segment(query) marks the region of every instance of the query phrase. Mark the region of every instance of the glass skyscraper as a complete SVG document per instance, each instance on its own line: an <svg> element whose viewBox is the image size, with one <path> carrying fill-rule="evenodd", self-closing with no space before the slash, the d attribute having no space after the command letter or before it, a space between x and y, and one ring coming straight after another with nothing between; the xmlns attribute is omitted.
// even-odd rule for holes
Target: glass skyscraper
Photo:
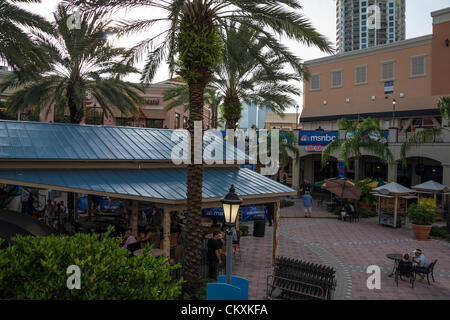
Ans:
<svg viewBox="0 0 450 320"><path fill-rule="evenodd" d="M405 13L406 9L405 4L406 0L337 0L336 16L337 18L337 49L341 53L374 47L378 45L388 44L405 39L406 34L405 29Z"/></svg>

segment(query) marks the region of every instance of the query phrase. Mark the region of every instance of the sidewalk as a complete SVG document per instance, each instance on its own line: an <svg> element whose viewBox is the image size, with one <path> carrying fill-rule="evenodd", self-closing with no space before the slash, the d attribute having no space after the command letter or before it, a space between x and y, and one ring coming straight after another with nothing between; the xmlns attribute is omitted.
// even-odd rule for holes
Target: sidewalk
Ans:
<svg viewBox="0 0 450 320"><path fill-rule="evenodd" d="M336 270L337 287L334 298L341 299L450 299L450 243L438 240L420 242L413 239L412 231L409 224L399 229L395 229L378 225L377 218L363 219L359 222L351 223L335 219L323 219L323 217L333 217L325 210L314 206L313 215L320 218L302 218L303 212L301 201L296 200L294 206L281 209L281 215L292 218L281 218L279 255L331 266ZM252 237L253 223L246 223L249 227L250 235L241 239L241 248L242 262L234 258L233 274L246 278L250 280L250 288L249 293L250 299L266 299L266 276L272 273L272 248L273 228L266 225L265 236L262 238ZM393 268L393 261L386 258L386 254L395 253L411 252L417 248L422 249L427 258L431 261L438 259L434 274L436 282L428 286L426 280L422 282L416 281L414 289L406 282L400 281L398 289L393 278L388 277ZM368 290L366 283L369 276L366 271L369 265L378 265L381 269L381 290Z"/></svg>

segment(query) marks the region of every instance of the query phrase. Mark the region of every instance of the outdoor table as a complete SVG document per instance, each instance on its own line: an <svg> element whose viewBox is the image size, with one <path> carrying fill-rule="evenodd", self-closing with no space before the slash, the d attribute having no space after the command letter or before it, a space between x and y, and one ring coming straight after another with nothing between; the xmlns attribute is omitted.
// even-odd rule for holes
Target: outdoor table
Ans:
<svg viewBox="0 0 450 320"><path fill-rule="evenodd" d="M403 260L402 259L402 254L394 253L390 254L388 254L385 256L389 259L394 260L394 266L392 271L389 277L392 277L395 273L395 271L398 265L399 261Z"/></svg>
<svg viewBox="0 0 450 320"><path fill-rule="evenodd" d="M150 254L156 257L163 255L163 250L162 250L158 248L153 248L150 250ZM144 254L143 253L144 249L140 249L133 252L133 253L135 256Z"/></svg>

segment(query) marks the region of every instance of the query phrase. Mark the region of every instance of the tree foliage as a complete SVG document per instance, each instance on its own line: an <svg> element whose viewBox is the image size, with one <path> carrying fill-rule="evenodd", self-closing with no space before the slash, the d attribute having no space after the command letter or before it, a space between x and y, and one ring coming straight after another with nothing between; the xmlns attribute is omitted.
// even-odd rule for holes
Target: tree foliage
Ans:
<svg viewBox="0 0 450 320"><path fill-rule="evenodd" d="M101 235L77 234L73 236L58 236L52 235L45 237L23 236L19 235L12 239L14 244L4 250L0 250L0 299L17 299L96 300L128 300L143 299L160 300L175 299L180 293L181 281L173 281L170 277L169 273L180 266L170 266L164 257L156 258L148 253L141 256L129 257L129 251L120 248L120 240L110 237L111 229L106 233ZM69 290L66 285L70 274L65 273L70 265L78 265L81 271L81 288ZM146 251L151 248L147 246Z"/></svg>

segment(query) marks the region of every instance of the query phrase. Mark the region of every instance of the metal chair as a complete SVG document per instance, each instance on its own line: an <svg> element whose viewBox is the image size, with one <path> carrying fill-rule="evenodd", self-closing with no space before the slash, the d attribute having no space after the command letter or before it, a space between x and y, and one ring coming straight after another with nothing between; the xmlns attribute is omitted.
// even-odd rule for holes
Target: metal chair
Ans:
<svg viewBox="0 0 450 320"><path fill-rule="evenodd" d="M435 261L430 264L427 268L414 269L414 278L416 274L426 274L428 283L430 286L431 284L429 280L429 275L431 274L433 282L435 282L434 275L434 268L438 260L436 259Z"/></svg>
<svg viewBox="0 0 450 320"><path fill-rule="evenodd" d="M415 275L413 266L411 262L408 262L400 261L394 272L395 276L395 281L398 288L398 279L403 280L402 277L408 277L413 289L414 287Z"/></svg>

